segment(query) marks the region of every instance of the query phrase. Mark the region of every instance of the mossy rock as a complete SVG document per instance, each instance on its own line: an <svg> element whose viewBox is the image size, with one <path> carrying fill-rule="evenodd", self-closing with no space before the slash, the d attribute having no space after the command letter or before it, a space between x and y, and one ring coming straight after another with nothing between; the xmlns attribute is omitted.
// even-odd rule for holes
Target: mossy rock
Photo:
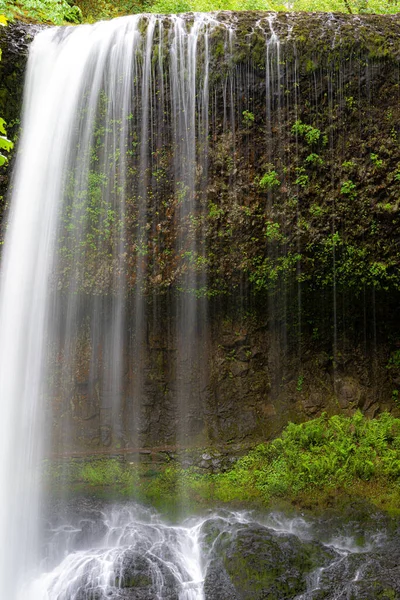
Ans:
<svg viewBox="0 0 400 600"><path fill-rule="evenodd" d="M400 596L400 566L394 565L389 553L387 551L380 553L370 553L350 554L338 561L322 572L320 582L320 591L315 600L336 598L340 600L344 599L359 600L397 600Z"/></svg>
<svg viewBox="0 0 400 600"><path fill-rule="evenodd" d="M275 600L291 598L307 590L307 578L314 569L325 565L332 561L335 552L314 541L303 541L294 535L277 533L257 524L236 524L220 533L212 546L212 556L205 579L205 592L206 600L218 600L223 597L236 598L242 600ZM208 535L212 533L211 523L207 525ZM227 597L227 585L230 590Z"/></svg>

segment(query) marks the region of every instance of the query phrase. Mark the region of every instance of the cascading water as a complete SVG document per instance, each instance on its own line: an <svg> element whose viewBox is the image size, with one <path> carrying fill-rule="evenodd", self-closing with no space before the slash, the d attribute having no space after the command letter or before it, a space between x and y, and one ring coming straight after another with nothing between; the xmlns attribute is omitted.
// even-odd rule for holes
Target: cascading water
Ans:
<svg viewBox="0 0 400 600"><path fill-rule="evenodd" d="M261 569L260 576L271 580L266 591L278 599L311 600L322 596L331 600L346 597L357 589L358 583L376 561L373 552L390 549L387 532L371 530L362 543L357 543L351 526L343 531L327 531L326 524L306 520L300 517L290 519L274 512L259 519L250 513L222 511L186 520L177 526L163 521L156 512L131 503L109 505L98 500L79 499L68 506L54 506L46 521L41 572L24 590L24 598L31 600L122 600L230 600L249 597L253 585L257 591L257 569ZM274 579L284 581L288 568L291 572L285 592L276 587ZM249 577L249 589L241 587L243 578ZM236 589L229 580L228 573L236 584ZM299 563L306 572L299 569Z"/></svg>
<svg viewBox="0 0 400 600"><path fill-rule="evenodd" d="M46 567L50 570L33 582L27 592L37 599L66 597L72 600L88 597L104 598L124 594L131 587L139 588L138 594L150 599L177 598L181 600L200 600L204 597L202 591L203 575L201 558L200 537L202 521L175 526L168 525L160 520L156 513L135 505L94 508L86 507L86 514L82 514L82 506L72 515L57 516L55 522L49 524L48 533Z"/></svg>
<svg viewBox="0 0 400 600"><path fill-rule="evenodd" d="M2 397L7 399L1 434L1 483L10 490L0 504L0 528L2 539L13 540L11 547L2 545L0 561L0 596L12 599L34 563L38 544L38 508L40 504L39 465L44 452L74 450L70 434L73 416L84 410L83 419L99 418L100 443L125 446L127 433L137 445L142 425L143 363L145 359L146 313L143 299L148 277L152 227L157 227L157 210L168 191L176 198L172 226L177 230L175 254L182 258L182 297L172 304L176 328L177 349L175 411L177 443L185 441L190 399L194 396L191 379L204 356L201 348L194 349L191 340L205 318L205 306L197 312L196 291L205 286L201 258L204 254L203 240L193 231L192 220L201 217L207 168L208 102L208 36L215 23L213 16L197 15L191 25L185 18L131 17L93 26L48 30L37 36L31 47L26 84L23 135L15 178L9 228L3 258L1 312L2 332L0 383ZM173 181L166 181L164 146L172 147ZM73 390L76 381L84 381L86 404L83 409ZM50 404L57 407L57 422L53 428ZM200 267L195 274L184 266L198 262ZM126 360L125 346L132 349L132 359ZM133 373L128 385L124 380L126 371ZM122 399L133 395L128 408ZM129 311L134 315L127 327Z"/></svg>
<svg viewBox="0 0 400 600"><path fill-rule="evenodd" d="M21 579L29 570L29 563L35 553L40 488L36 480L44 443L48 451L52 443L41 427L47 399L59 396L62 404L78 370L84 371L89 382L87 393L93 403L97 393L101 395L100 417L103 442L110 436L122 442L122 407L124 363L123 347L127 340L125 317L127 289L133 290L134 328L131 339L140 356L145 328L142 300L149 240L148 215L155 153L163 131L155 130L158 119L162 124L165 98L158 96L158 78L163 83L163 18L132 17L105 24L47 31L38 35L31 47L25 96L24 131L13 192L12 211L3 262L1 308L2 335L0 376L1 396L7 399L1 434L1 482L9 491L0 504L0 529L3 540L13 540L11 546L2 544L0 563L0 596L14 599ZM195 204L196 118L196 48L199 35L209 29L212 19L199 15L190 31L180 16L168 21L171 52L172 119L174 123L176 191L180 194L183 217L188 219ZM135 404L137 409L130 427L140 429L141 364L133 359ZM68 448L70 422L66 416L54 448ZM180 330L187 328L193 308L182 301ZM182 234L177 252L196 252L195 240L186 247ZM207 68L201 89L200 104L207 98ZM126 266L136 252L136 264L129 272ZM78 364L78 347L85 356L85 364ZM201 122L201 135L204 140L206 124ZM126 219L127 203L131 212Z"/></svg>
<svg viewBox="0 0 400 600"><path fill-rule="evenodd" d="M299 76L296 49L292 50L293 63L287 67L272 15L258 16L236 46L235 19L224 15L136 16L90 26L46 30L38 35L31 46L27 75L22 139L16 168L1 277L0 316L0 394L4 404L0 428L0 486L7 491L0 498L0 598L10 600L101 600L105 597L139 599L217 600L236 598L227 573L236 560L233 546L248 530L275 543L274 535L308 539L306 533L269 522L261 525L247 515L231 513L174 526L135 506L90 508L85 516L82 502L73 514L65 514L65 498L50 516L41 509L45 500L39 478L42 457L98 452L136 456L143 445L175 448L216 439L235 440L240 400L232 412L232 389L228 383L256 367L250 405L240 418L256 438L276 409L264 396L278 397L285 377L285 356L293 336L300 356L303 313L300 260L301 207L297 197L308 178L304 166L284 165L298 117ZM210 375L207 357L212 340L206 321L210 314L208 299L216 291L208 282L208 268L217 259L207 245L212 237L230 250L240 278L228 264L226 272L241 291L242 312L246 312L246 287L270 285L285 270L298 276L295 286L283 278L266 300L269 347L253 352L241 330L233 330L224 342L231 368L221 361ZM326 541L318 547L318 570L310 559L307 579L300 574L291 597L308 598L323 585L324 577L354 550ZM262 106L262 129L257 138L269 148L262 156L250 138L258 108ZM209 407L207 383L222 364L213 406ZM329 81L332 112L344 90ZM360 580L361 566L349 567L350 585ZM334 286L334 347L337 343L336 282ZM283 194L288 195L289 216L280 213ZM324 255L325 264L336 257L334 242ZM263 247L264 256L252 255L253 242ZM246 56L254 33L262 37ZM273 160L282 167L282 182L278 180ZM244 228L237 245L233 232ZM290 236L293 223L297 226L294 243ZM204 434L207 418L212 424ZM257 195L266 194L264 205Z"/></svg>

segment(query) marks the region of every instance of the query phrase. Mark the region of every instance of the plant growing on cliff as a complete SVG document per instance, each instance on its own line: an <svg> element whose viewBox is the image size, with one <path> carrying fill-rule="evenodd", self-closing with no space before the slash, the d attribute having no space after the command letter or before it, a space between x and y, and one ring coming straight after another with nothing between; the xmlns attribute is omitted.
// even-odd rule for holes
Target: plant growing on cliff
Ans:
<svg viewBox="0 0 400 600"><path fill-rule="evenodd" d="M296 169L297 177L294 184L304 188L308 185L309 181L309 177L306 173L304 168L302 167L297 167Z"/></svg>
<svg viewBox="0 0 400 600"><path fill-rule="evenodd" d="M324 162L322 158L317 154L315 153L311 153L311 154L307 156L305 160L307 164L318 166L322 166Z"/></svg>
<svg viewBox="0 0 400 600"><path fill-rule="evenodd" d="M13 143L7 137L7 133L5 127L6 123L5 123L4 119L0 118L0 167L4 165L8 160L8 159L4 152L9 152L13 147ZM0 26L7 26L7 20L5 16L0 14ZM0 51L0 61L1 59L1 49Z"/></svg>
<svg viewBox="0 0 400 600"><path fill-rule="evenodd" d="M9 152L13 147L13 143L7 137L5 126L5 122L4 119L0 118L0 166L3 166L8 160L7 156L2 152Z"/></svg>
<svg viewBox="0 0 400 600"><path fill-rule="evenodd" d="M296 389L298 392L302 392L303 389L304 377L303 375L299 375L297 382Z"/></svg>
<svg viewBox="0 0 400 600"><path fill-rule="evenodd" d="M342 195L347 196L351 199L354 199L356 196L356 185L351 180L347 180L342 183L341 187L340 192Z"/></svg>
<svg viewBox="0 0 400 600"><path fill-rule="evenodd" d="M271 168L270 170L266 172L260 180L259 183L260 188L267 190L270 190L280 185L280 181L278 177L278 173L273 169Z"/></svg>
<svg viewBox="0 0 400 600"><path fill-rule="evenodd" d="M372 162L376 168L381 168L383 165L383 160L379 158L378 154L372 153L370 155L370 158Z"/></svg>
<svg viewBox="0 0 400 600"><path fill-rule="evenodd" d="M284 237L281 232L279 223L271 221L267 221L265 228L265 236L268 240L273 241L283 241Z"/></svg>
<svg viewBox="0 0 400 600"><path fill-rule="evenodd" d="M397 370L398 368L400 371L400 350L396 350L391 353L389 360L387 364L386 368L390 370L393 369Z"/></svg>
<svg viewBox="0 0 400 600"><path fill-rule="evenodd" d="M249 126L253 124L255 119L254 113L251 112L247 110L245 110L242 112L243 120L243 124L247 126Z"/></svg>
<svg viewBox="0 0 400 600"><path fill-rule="evenodd" d="M306 141L307 145L312 146L322 141L323 145L326 145L327 141L326 136L323 136L320 130L310 125L303 123L299 118L292 127L292 134L297 135L301 137Z"/></svg>

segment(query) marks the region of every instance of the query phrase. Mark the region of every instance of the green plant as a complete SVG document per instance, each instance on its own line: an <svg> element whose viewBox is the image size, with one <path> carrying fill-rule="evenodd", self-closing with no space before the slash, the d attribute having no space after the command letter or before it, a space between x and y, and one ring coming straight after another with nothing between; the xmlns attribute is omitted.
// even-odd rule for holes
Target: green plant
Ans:
<svg viewBox="0 0 400 600"><path fill-rule="evenodd" d="M400 369L400 350L396 350L391 353L389 360L386 366L387 369Z"/></svg>
<svg viewBox="0 0 400 600"><path fill-rule="evenodd" d="M280 227L279 223L270 221L267 221L266 226L265 233L265 237L271 241L281 241L284 237L280 231Z"/></svg>
<svg viewBox="0 0 400 600"><path fill-rule="evenodd" d="M321 217L324 213L324 208L321 206L317 204L312 204L309 209L309 212L311 216L316 217Z"/></svg>
<svg viewBox="0 0 400 600"><path fill-rule="evenodd" d="M24 19L28 18L40 21L52 23L56 25L61 25L66 21L72 23L81 23L83 19L82 12L79 6L75 5L67 0L18 0L18 2L9 2L5 0L0 0L0 10L8 19L20 18Z"/></svg>
<svg viewBox="0 0 400 600"><path fill-rule="evenodd" d="M342 168L346 171L351 171L356 167L356 163L354 161L350 160L346 161L345 160L342 164Z"/></svg>
<svg viewBox="0 0 400 600"><path fill-rule="evenodd" d="M129 14L147 12L167 14L186 12L208 12L216 10L250 10L288 11L288 6L277 1L253 0L158 0L153 4L148 0L79 0L79 7L73 4L74 0L0 0L0 11L12 18L28 18L60 25L64 21L75 23L82 19L87 22L108 19ZM298 11L335 11L353 13L397 13L396 3L386 0L330 0L294 0L289 10ZM314 72L318 64L314 60L308 59L306 63L306 72ZM355 110L353 97L345 97L346 107L350 110Z"/></svg>
<svg viewBox="0 0 400 600"><path fill-rule="evenodd" d="M356 185L350 180L348 180L343 182L340 189L340 193L343 195L347 196L353 200L356 196Z"/></svg>
<svg viewBox="0 0 400 600"><path fill-rule="evenodd" d="M356 104L356 103L353 97L351 96L347 97L345 97L346 108L351 111L355 110Z"/></svg>
<svg viewBox="0 0 400 600"><path fill-rule="evenodd" d="M208 214L210 219L218 219L222 216L224 212L222 208L218 207L215 203L211 202L209 204L209 212Z"/></svg>
<svg viewBox="0 0 400 600"><path fill-rule="evenodd" d="M254 123L255 117L253 113L247 110L244 110L242 113L244 126L245 125L248 126Z"/></svg>
<svg viewBox="0 0 400 600"><path fill-rule="evenodd" d="M154 468L110 458L89 457L84 461L73 459L61 462L43 461L43 476L48 486L63 490L75 484L79 489L102 494L108 490L115 494L137 498L164 507L178 504L183 500L193 504L207 505L211 502L252 502L268 504L272 500L279 498L298 505L310 506L314 498L325 497L331 501L333 496L345 498L355 494L372 501L381 507L386 500L396 510L400 497L400 420L385 412L376 419L368 419L359 411L350 417L323 414L318 418L299 424L289 423L280 436L271 442L261 444L242 457L227 471L211 474L194 467L183 469L176 462Z"/></svg>
<svg viewBox="0 0 400 600"><path fill-rule="evenodd" d="M383 164L383 160L381 158L380 160L378 154L372 153L370 154L370 158L372 162L376 168L381 168Z"/></svg>
<svg viewBox="0 0 400 600"><path fill-rule="evenodd" d="M269 190L280 185L280 180L279 180L277 172L275 170L271 170L267 172L263 175L263 176L259 182L259 186L263 189Z"/></svg>
<svg viewBox="0 0 400 600"><path fill-rule="evenodd" d="M249 280L255 287L257 291L274 289L279 280L286 280L295 273L300 260L301 260L301 254L294 252L287 252L287 254L278 257L274 259L269 257L257 256L252 259L248 264L248 274Z"/></svg>
<svg viewBox="0 0 400 600"><path fill-rule="evenodd" d="M305 169L302 167L297 167L296 169L297 175L297 177L294 184L304 188L308 185L309 181L309 176L305 173Z"/></svg>
<svg viewBox="0 0 400 600"><path fill-rule="evenodd" d="M299 375L297 382L296 389L299 392L301 392L303 388L304 377L303 375Z"/></svg>
<svg viewBox="0 0 400 600"><path fill-rule="evenodd" d="M307 144L310 146L314 145L321 141L322 141L324 146L327 142L327 139L322 135L320 130L310 125L305 124L301 120L297 120L292 127L292 133L301 137L303 137Z"/></svg>
<svg viewBox="0 0 400 600"><path fill-rule="evenodd" d="M5 122L4 119L0 118L0 135L0 150L0 166L3 166L8 160L7 156L2 152L4 151L9 152L13 147L13 143L6 136Z"/></svg>
<svg viewBox="0 0 400 600"><path fill-rule="evenodd" d="M237 462L232 471L218 476L216 480L234 483L235 489L231 494L240 495L240 489L254 487L260 492L265 499L281 495L295 497L304 490L313 488L326 489L342 486L353 486L356 480L365 481L381 479L396 480L400 478L400 419L396 419L387 413L382 414L378 419L368 420L358 411L352 418L336 415L329 418L325 413L320 417L302 424L289 424L283 432L281 437L268 444L261 445ZM225 485L225 497L228 492Z"/></svg>
<svg viewBox="0 0 400 600"><path fill-rule="evenodd" d="M312 153L306 157L305 161L309 164L317 166L322 166L324 163L323 159L317 154L316 153Z"/></svg>
<svg viewBox="0 0 400 600"><path fill-rule="evenodd" d="M7 133L5 127L6 123L5 123L4 119L0 118L0 167L7 163L8 159L4 152L4 151L8 153L13 147L13 142L7 138ZM7 26L7 20L5 16L0 14L0 26ZM1 49L0 51L0 61L1 59Z"/></svg>

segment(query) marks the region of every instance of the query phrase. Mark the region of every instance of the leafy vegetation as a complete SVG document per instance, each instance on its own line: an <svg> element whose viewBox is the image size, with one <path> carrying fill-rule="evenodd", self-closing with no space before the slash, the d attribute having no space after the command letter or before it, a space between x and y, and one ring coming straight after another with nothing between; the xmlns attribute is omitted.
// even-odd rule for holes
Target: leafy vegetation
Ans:
<svg viewBox="0 0 400 600"><path fill-rule="evenodd" d="M270 169L272 170L267 171L260 180L259 182L259 186L263 189L268 190L280 185L280 181L277 173L274 169Z"/></svg>
<svg viewBox="0 0 400 600"><path fill-rule="evenodd" d="M254 113L251 112L247 110L244 110L242 113L244 126L245 125L248 126L255 122L255 118Z"/></svg>
<svg viewBox="0 0 400 600"><path fill-rule="evenodd" d="M297 120L292 127L292 133L299 136L304 138L306 142L309 146L314 146L322 140L324 146L327 142L326 136L323 136L320 130L310 125L304 123L300 120Z"/></svg>
<svg viewBox="0 0 400 600"><path fill-rule="evenodd" d="M357 411L352 417L322 415L303 424L289 423L280 437L269 443L262 444L238 460L232 469L225 472L211 474L194 467L182 469L175 462L157 471L131 463L123 463L117 459L94 459L90 462L71 462L68 469L63 466L53 467L46 465L46 476L52 488L68 483L62 479L66 473L68 482L79 482L83 489L99 489L110 486L122 493L136 496L160 506L169 502L188 501L204 505L221 502L270 504L282 500L293 502L303 507L312 506L328 499L361 495L377 505L393 511L397 510L400 497L400 420L386 413L375 419L368 419ZM302 387L303 379L300 375L297 387Z"/></svg>
<svg viewBox="0 0 400 600"><path fill-rule="evenodd" d="M196 11L201 12L206 12L218 10L251 10L288 11L287 5L279 0L157 0L153 2L146 0L142 3L130 0L122 0L115 2L108 0L81 0L80 5L84 14L95 18L109 17L136 12L173 13ZM387 0L333 0L295 0L291 5L291 10L298 11L337 11L357 14L362 13L396 13L398 9L397 5Z"/></svg>
<svg viewBox="0 0 400 600"><path fill-rule="evenodd" d="M7 133L5 127L6 123L4 119L0 117L0 167L7 163L8 159L4 152L9 152L13 147L13 142L7 138ZM7 25L7 20L5 16L0 14L0 27ZM0 51L0 61L1 59L1 49Z"/></svg>
<svg viewBox="0 0 400 600"><path fill-rule="evenodd" d="M4 165L8 161L7 156L2 152L4 151L9 152L13 147L13 142L7 138L7 133L5 127L5 123L4 119L0 118L0 167Z"/></svg>
<svg viewBox="0 0 400 600"><path fill-rule="evenodd" d="M260 445L256 449L240 460L230 472L218 476L218 487L217 494L227 499L231 497L239 497L248 490L258 490L265 502L275 496L287 496L295 498L306 491L350 488L361 482L383 482L400 493L400 420L386 413L377 419L368 420L358 411L353 417L335 416L328 418L326 414L301 425L289 424L280 437L269 444Z"/></svg>
<svg viewBox="0 0 400 600"><path fill-rule="evenodd" d="M349 197L350 199L354 199L356 195L356 187L354 183L350 180L347 180L342 183L340 192L344 195Z"/></svg>
<svg viewBox="0 0 400 600"><path fill-rule="evenodd" d="M9 19L14 19L31 20L48 23L56 25L61 25L66 22L73 23L78 23L82 22L82 12L80 7L71 2L64 0L0 0L0 12Z"/></svg>
<svg viewBox="0 0 400 600"><path fill-rule="evenodd" d="M83 0L26 0L0 0L0 11L10 19L32 20L59 25L66 23L92 22L103 19L108 19L123 15L146 12L150 12L163 14L188 12L192 11L205 12L220 10L230 10L234 11L247 10L288 11L287 5L277 0L155 0ZM398 12L397 3L389 0L327 0L296 0L290 5L290 10L299 11L335 11L356 14L375 13L392 14Z"/></svg>

